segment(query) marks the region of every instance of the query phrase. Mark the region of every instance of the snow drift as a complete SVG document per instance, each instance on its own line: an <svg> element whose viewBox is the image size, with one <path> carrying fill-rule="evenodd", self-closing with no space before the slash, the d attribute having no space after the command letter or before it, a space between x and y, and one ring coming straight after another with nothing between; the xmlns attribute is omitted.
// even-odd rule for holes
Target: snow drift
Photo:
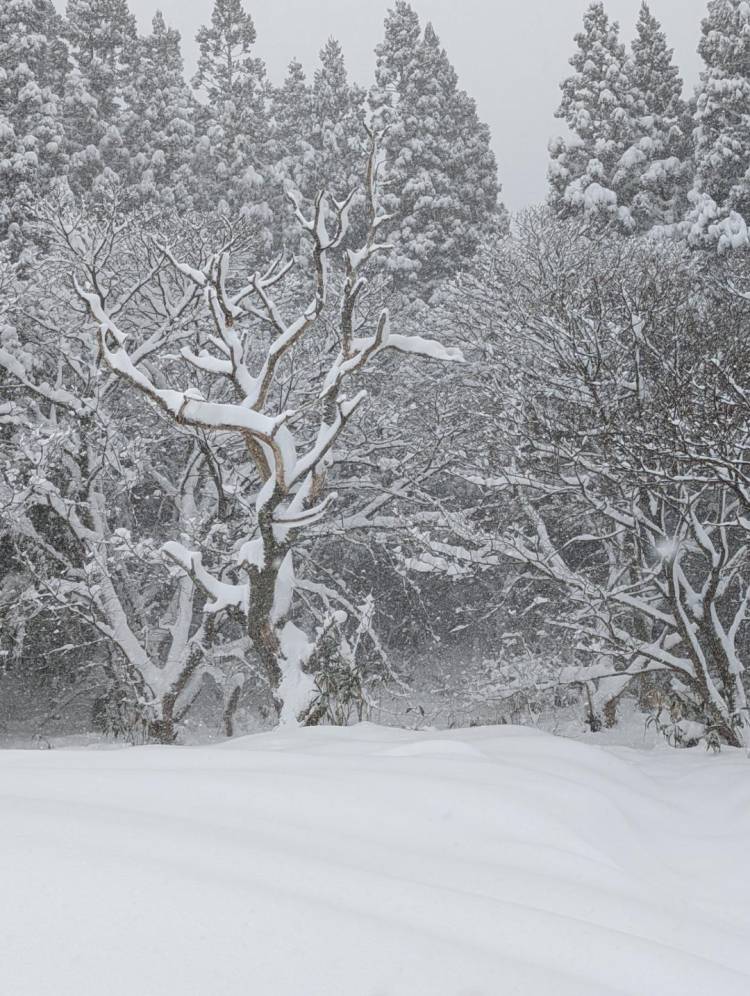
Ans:
<svg viewBox="0 0 750 996"><path fill-rule="evenodd" d="M0 882L0 953L4 992L16 996L171 996L454 996L659 994L745 996L750 990L750 767L742 753L640 751L585 745L518 728L489 728L447 733L410 733L365 725L349 729L319 729L261 735L207 748L151 748L0 753Z"/></svg>

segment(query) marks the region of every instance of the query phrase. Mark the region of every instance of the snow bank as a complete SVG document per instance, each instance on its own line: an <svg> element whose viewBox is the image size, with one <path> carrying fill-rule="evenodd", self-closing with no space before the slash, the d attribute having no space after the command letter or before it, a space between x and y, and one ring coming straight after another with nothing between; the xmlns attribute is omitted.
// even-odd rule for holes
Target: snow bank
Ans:
<svg viewBox="0 0 750 996"><path fill-rule="evenodd" d="M720 754L594 747L514 727L442 733L410 733L365 725L351 729L277 732L206 748L152 748L0 753L0 953L4 992L16 996L251 996L602 996L630 994L747 996L750 987L750 762L737 751Z"/></svg>

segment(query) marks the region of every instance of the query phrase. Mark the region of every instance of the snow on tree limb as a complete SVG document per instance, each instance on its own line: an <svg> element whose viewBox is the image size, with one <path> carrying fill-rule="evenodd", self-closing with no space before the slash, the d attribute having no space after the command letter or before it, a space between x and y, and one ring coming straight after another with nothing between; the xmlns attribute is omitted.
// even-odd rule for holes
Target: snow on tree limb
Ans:
<svg viewBox="0 0 750 996"><path fill-rule="evenodd" d="M349 397L343 393L346 380L363 371L369 361L386 349L443 362L463 362L460 351L427 338L391 333L388 310L381 311L372 335L354 335L358 301L366 283L364 271L374 256L390 251L388 245L377 240L377 231L388 217L380 211L377 190L379 168L378 133L371 130L365 189L369 227L363 248L343 251L344 277L339 318L341 348L301 412L274 410L272 398L287 359L320 321L331 293L331 253L341 250L347 234L355 190L339 202L322 191L315 199L311 216L305 214L300 197L289 191L299 224L312 244L312 296L292 319L287 317L278 292L297 261L275 257L263 271L257 271L236 289L228 248L212 255L200 269L180 261L172 248L156 247L187 287L186 299L203 298L211 323L201 336L200 347L181 345L179 355L199 377L216 382L217 394L205 397L202 389L165 387L145 364L139 364L105 300L92 269L74 287L97 326L100 355L115 375L151 400L179 424L207 433L233 435L242 445L259 478L252 519L235 555L235 565L247 576L245 583L224 583L203 566L203 554L173 540L162 547L163 555L207 595L206 611L214 615L230 608L245 616L248 636L266 672L281 720L287 722L308 714L315 692L315 681L304 669L316 656L316 643L308 640L292 619L295 585L293 551L298 535L318 525L328 516L336 495L326 491L326 476L333 452L349 422L368 398L363 388ZM260 362L250 344L258 324L272 332ZM320 414L312 443L303 438L296 425L305 425L316 408ZM229 392L236 400L223 400Z"/></svg>
<svg viewBox="0 0 750 996"><path fill-rule="evenodd" d="M230 608L237 608L246 613L250 610L249 591L247 584L228 584L215 579L203 566L201 553L187 550L183 545L175 541L170 541L161 546L165 556L189 575L205 592L209 599L207 611L217 613Z"/></svg>

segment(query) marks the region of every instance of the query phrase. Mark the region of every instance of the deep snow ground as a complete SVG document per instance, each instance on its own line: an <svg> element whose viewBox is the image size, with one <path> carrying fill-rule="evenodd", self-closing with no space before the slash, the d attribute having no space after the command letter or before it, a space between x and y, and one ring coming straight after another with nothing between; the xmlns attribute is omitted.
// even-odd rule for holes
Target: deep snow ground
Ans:
<svg viewBox="0 0 750 996"><path fill-rule="evenodd" d="M750 991L750 760L738 752L639 751L577 743L517 727L414 733L365 725L345 730L323 729L259 735L214 747L0 751L0 991L8 996L431 996L609 996L616 993L643 996L746 996Z"/></svg>

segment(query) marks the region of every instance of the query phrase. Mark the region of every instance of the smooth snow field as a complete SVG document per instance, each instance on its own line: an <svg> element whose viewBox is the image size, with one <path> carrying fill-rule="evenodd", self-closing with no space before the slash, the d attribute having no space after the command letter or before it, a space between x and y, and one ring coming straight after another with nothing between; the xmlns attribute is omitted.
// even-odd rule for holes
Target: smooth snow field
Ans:
<svg viewBox="0 0 750 996"><path fill-rule="evenodd" d="M750 992L750 760L738 751L643 751L593 746L513 727L414 733L363 725L354 728L277 732L210 747L0 751L0 992L5 996L502 996L605 996L617 993L644 996L748 996Z"/></svg>

